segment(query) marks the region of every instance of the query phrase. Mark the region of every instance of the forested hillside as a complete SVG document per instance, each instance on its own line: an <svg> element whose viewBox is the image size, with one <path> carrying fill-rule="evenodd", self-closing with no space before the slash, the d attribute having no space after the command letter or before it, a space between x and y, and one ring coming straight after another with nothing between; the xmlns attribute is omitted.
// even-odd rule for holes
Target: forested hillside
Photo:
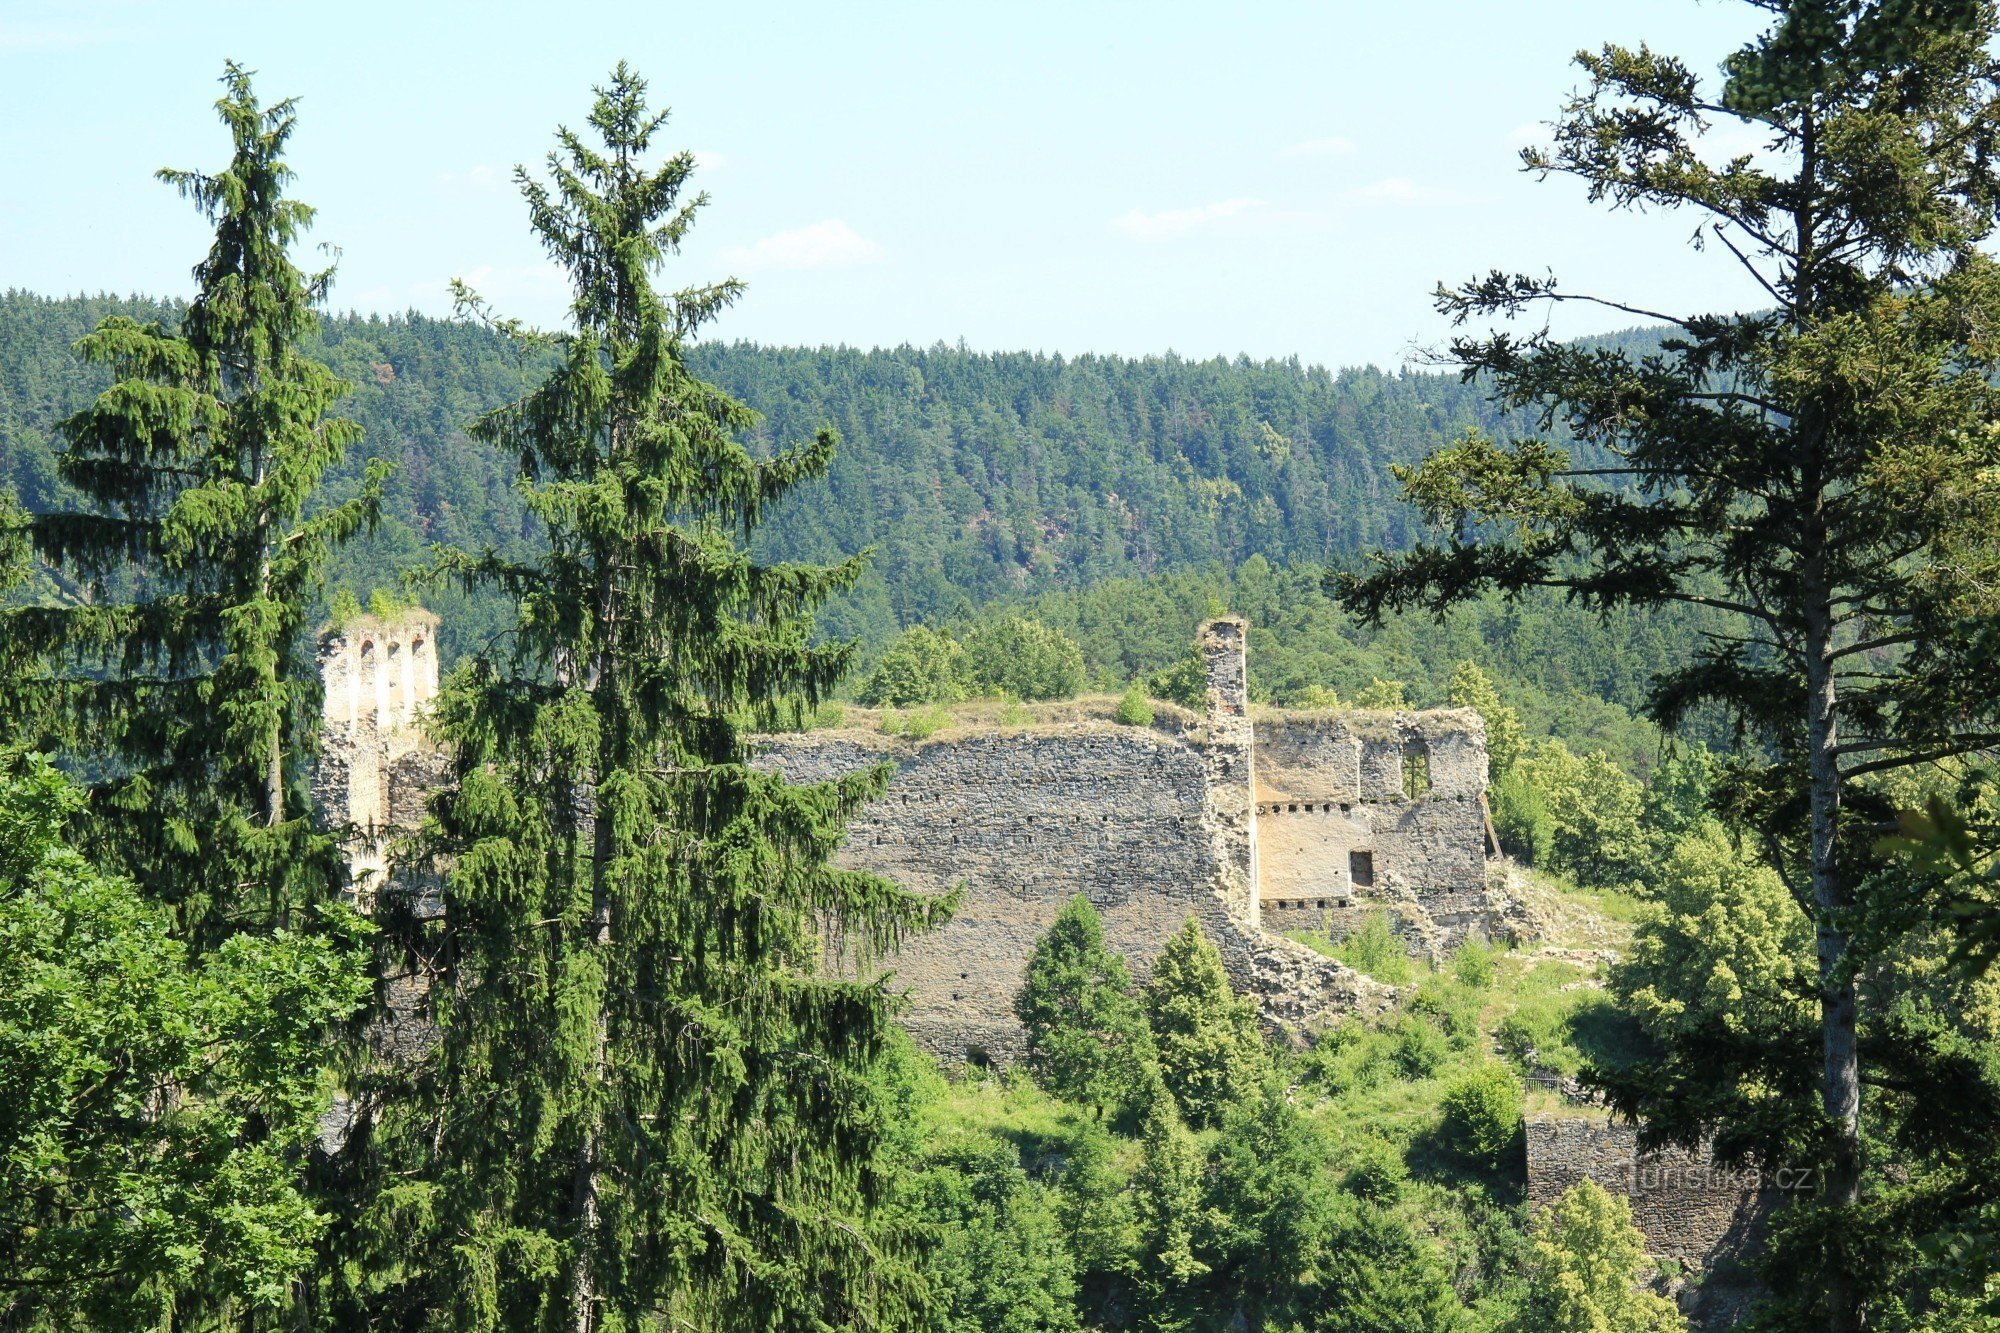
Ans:
<svg viewBox="0 0 2000 1333"><path fill-rule="evenodd" d="M902 626L969 623L999 607L1020 605L1078 640L1094 684L1108 688L1168 666L1185 652L1196 619L1225 609L1248 615L1258 630L1253 657L1260 696L1288 702L1313 685L1353 695L1377 676L1407 682L1413 703L1437 703L1456 660L1481 658L1539 731L1558 731L1643 765L1654 742L1631 718L1647 680L1684 652L1691 622L1682 615L1618 616L1613 624L1547 599L1456 616L1443 628L1411 620L1364 632L1319 594L1320 568L1366 550L1404 547L1416 534L1390 474L1473 424L1494 424L1481 392L1448 375L1327 370L1286 362L983 354L957 349L793 349L734 344L697 347L693 365L761 413L755 445L769 451L831 425L842 441L828 479L782 507L759 537L763 555L826 561L872 547L876 554L859 587L827 610L827 632L862 640L864 668ZM335 555L332 580L361 599L425 564L430 543L520 550L530 523L513 489L514 460L467 437L464 427L542 371L481 326L414 316L324 319L316 349L354 388L342 410L363 425L363 441L329 483L331 499L350 493L370 455L394 462L381 529ZM69 346L109 313L176 320L175 305L106 297L56 299L15 291L0 297L0 474L33 510L57 503L53 426L105 383L104 370L79 363ZM498 602L432 586L420 595L445 615L444 648L450 654L499 628Z"/></svg>
<svg viewBox="0 0 2000 1333"><path fill-rule="evenodd" d="M1490 419L1479 391L1442 375L1325 370L1293 363L970 353L961 349L788 349L735 344L697 347L691 364L762 414L757 444L770 449L833 426L842 444L828 481L776 515L763 541L767 554L822 559L873 547L879 552L863 584L835 614L833 629L875 640L902 624L960 616L997 597L1086 588L1105 579L1234 563L1258 553L1275 563L1317 562L1377 546L1402 547L1412 538L1410 512L1394 499L1390 465L1413 462L1465 426ZM512 461L465 438L468 421L518 391L524 370L504 341L480 327L416 316L385 319L344 316L324 320L318 352L355 387L343 410L364 426L364 438L332 489L350 487L370 454L396 463L383 532L349 550L339 577L362 594L415 564L429 541L509 546L522 535L523 513L511 494ZM56 500L50 427L105 383L103 372L77 364L69 346L108 313L175 318L172 306L104 297L53 299L13 291L0 298L0 471L33 510Z"/></svg>

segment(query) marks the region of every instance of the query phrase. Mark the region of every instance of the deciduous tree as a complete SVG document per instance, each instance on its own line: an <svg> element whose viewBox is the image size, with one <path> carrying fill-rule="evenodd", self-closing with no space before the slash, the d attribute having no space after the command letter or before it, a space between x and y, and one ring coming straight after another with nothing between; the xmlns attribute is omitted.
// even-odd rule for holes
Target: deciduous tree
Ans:
<svg viewBox="0 0 2000 1333"><path fill-rule="evenodd" d="M355 1011L371 985L364 951L329 932L238 934L196 961L175 933L168 912L122 878L101 874L63 836L83 796L41 756L0 755L0 1200L0 1326L15 1329L130 1328L199 1325L205 1313L234 1309L236 1319L269 1317L286 1306L328 1218L301 1187L297 1159L311 1147L325 1102L321 1081L326 1027Z"/></svg>

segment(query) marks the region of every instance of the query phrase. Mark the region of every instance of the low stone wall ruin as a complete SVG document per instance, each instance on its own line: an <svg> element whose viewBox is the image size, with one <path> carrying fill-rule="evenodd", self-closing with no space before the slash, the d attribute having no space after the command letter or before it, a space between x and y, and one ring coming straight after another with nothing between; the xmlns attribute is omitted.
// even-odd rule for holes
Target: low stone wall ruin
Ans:
<svg viewBox="0 0 2000 1333"><path fill-rule="evenodd" d="M1533 1209L1547 1206L1584 1178L1630 1200L1634 1220L1654 1258L1684 1272L1708 1275L1700 1285L1667 1284L1681 1296L1683 1308L1700 1326L1728 1326L1741 1314L1757 1291L1743 1263L1762 1246L1771 1214L1790 1193L1810 1187L1810 1179L1719 1167L1705 1154L1674 1147L1640 1150L1637 1127L1600 1116L1533 1116L1526 1123L1528 1202Z"/></svg>

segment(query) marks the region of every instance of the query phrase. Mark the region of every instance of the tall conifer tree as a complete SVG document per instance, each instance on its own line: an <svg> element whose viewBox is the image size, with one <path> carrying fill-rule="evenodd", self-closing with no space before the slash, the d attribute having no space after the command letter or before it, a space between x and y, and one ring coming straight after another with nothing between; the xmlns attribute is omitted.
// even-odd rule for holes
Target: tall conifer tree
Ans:
<svg viewBox="0 0 2000 1333"><path fill-rule="evenodd" d="M1984 751L2000 742L2000 699L1992 668L2000 567L2000 271L1988 251L2000 211L2000 10L1989 0L1749 0L1772 18L1765 32L1726 60L1718 86L1659 52L1610 46L1578 57L1589 81L1554 122L1552 146L1523 154L1530 171L1573 175L1612 206L1690 211L1710 252L1754 282L1761 309L1749 314L1672 313L1565 290L1550 276L1496 274L1439 293L1440 310L1462 324L1583 300L1666 326L1657 350L1559 342L1543 331L1459 338L1452 355L1527 422L1607 449L1611 465L1578 471L1557 442L1531 436L1503 443L1474 434L1403 475L1439 538L1341 585L1349 608L1369 617L1414 605L1438 610L1488 589L1564 588L1590 606L1696 604L1726 616L1686 666L1655 681L1653 716L1674 727L1700 705L1720 705L1754 738L1731 781L1733 811L1793 889L1814 927L1815 1047L1748 1045L1708 1031L1617 1080L1616 1100L1659 1132L1695 1144L1713 1130L1723 1152L1819 1163L1822 1208L1790 1232L1819 1247L1809 1319L1846 1331L1866 1323L1867 1246L1858 1229L1867 1178L1864 1084L1901 1115L1919 1104L1921 1058L1865 1007L1870 927L1896 911L1863 895L1886 808L1870 777ZM1714 123L1739 127L1766 150L1720 161L1701 141Z"/></svg>
<svg viewBox="0 0 2000 1333"><path fill-rule="evenodd" d="M310 750L318 678L301 636L327 553L373 518L384 470L372 463L361 495L331 508L314 504L321 481L359 435L353 423L326 415L348 386L300 350L332 274L301 272L289 254L314 217L312 208L285 195L293 176L281 157L295 124L293 101L260 106L247 71L230 63L217 109L233 140L233 157L221 173L160 172L216 226L213 245L195 272L198 290L176 329L113 316L76 345L81 358L113 369L117 382L62 427L61 477L85 499L85 509L36 515L31 530L40 556L73 580L68 604L14 609L0 625L14 649L48 656L53 671L20 702L30 727L78 757L97 778L88 825L101 859L176 907L183 932L199 947L282 917L292 905L323 895L337 869L332 840L307 824L300 758Z"/></svg>
<svg viewBox="0 0 2000 1333"><path fill-rule="evenodd" d="M591 1330L651 1326L790 1329L875 1326L895 1292L869 1231L880 1123L868 1080L892 1010L883 982L822 966L829 939L871 955L933 920L941 905L827 863L850 815L882 786L876 771L821 785L795 785L752 763L740 723L816 704L848 667L849 647L812 642L811 612L860 568L757 564L743 544L771 504L827 467L833 437L761 460L736 441L751 413L686 368L683 343L742 290L734 281L662 294L653 277L683 239L705 197L684 197L693 156L646 160L666 115L647 109L644 80L621 64L597 95L587 136L560 129L545 181L517 172L535 233L573 281L572 328L553 339L558 365L536 389L476 424L475 435L521 460L520 489L547 542L531 560L448 553L443 574L516 597L519 619L502 645L461 672L441 697L441 731L456 747L457 788L438 799L431 834L451 858L435 949L440 1036L424 1099L388 1114L376 1139L399 1176L377 1214L390 1238L366 1302L428 1327Z"/></svg>

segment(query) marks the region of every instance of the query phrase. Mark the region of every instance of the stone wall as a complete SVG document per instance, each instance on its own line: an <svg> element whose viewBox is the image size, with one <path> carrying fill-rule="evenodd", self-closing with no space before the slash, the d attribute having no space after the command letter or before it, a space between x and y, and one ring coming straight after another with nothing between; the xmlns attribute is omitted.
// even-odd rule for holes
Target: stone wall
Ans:
<svg viewBox="0 0 2000 1333"><path fill-rule="evenodd" d="M1494 939L1507 932L1508 904L1486 885L1484 796L1487 764L1482 719L1470 709L1417 712L1266 713L1255 724L1259 894L1264 923L1273 930L1319 927L1338 938L1357 926L1370 912L1387 910L1412 950L1438 955L1471 933Z"/></svg>
<svg viewBox="0 0 2000 1333"><path fill-rule="evenodd" d="M1324 717L1252 711L1247 696L1246 624L1228 617L1204 625L1198 644L1206 672L1207 710L1198 717L1167 709L1153 728L1087 720L944 735L919 744L860 729L764 738L762 757L797 781L817 781L883 763L893 771L886 796L856 818L839 860L929 893L963 885L963 908L948 926L909 941L888 965L910 997L906 1025L942 1059L1008 1061L1020 1055L1023 1035L1010 1010L1035 942L1067 899L1082 892L1104 916L1109 941L1143 980L1163 942L1192 915L1221 950L1236 987L1255 998L1273 1030L1313 1028L1339 1014L1380 1010L1396 993L1277 934L1323 924L1338 932L1367 911L1389 906L1415 949L1439 950L1471 928L1492 932L1478 807L1486 763L1476 714L1443 712ZM322 641L327 713L316 790L322 820L347 832L357 902L367 911L388 879L391 839L420 823L425 797L447 775L443 757L425 741L420 714L437 689L433 616L416 611L392 621L361 618ZM1426 790L1404 790L1409 755L1421 751L1429 770ZM1351 854L1373 857L1372 881L1353 883Z"/></svg>
<svg viewBox="0 0 2000 1333"><path fill-rule="evenodd" d="M1204 625L1197 645L1206 671L1206 715L1194 720L1171 714L1150 729L1084 722L907 742L859 731L770 738L766 759L797 781L822 780L876 763L892 767L888 795L855 821L840 861L930 893L961 884L966 898L957 919L939 931L907 942L893 963L896 981L911 994L906 1023L925 1046L944 1059L1015 1059L1024 1039L1010 1009L1036 940L1070 896L1086 894L1104 918L1108 942L1143 980L1166 938L1193 915L1217 943L1237 989L1255 997L1269 1027L1307 1030L1338 1014L1381 1009L1395 993L1276 933L1358 920L1367 911L1391 907L1416 949L1439 950L1474 928L1492 934L1499 916L1487 899L1481 805L1486 763L1480 719L1470 711L1327 716L1252 712L1247 698L1246 624L1228 617ZM1425 790L1405 791L1405 755L1421 748L1430 769ZM1376 872L1353 884L1350 852L1372 855Z"/></svg>
<svg viewBox="0 0 2000 1333"><path fill-rule="evenodd" d="M860 732L775 738L764 753L791 779L816 782L883 762L894 766L887 793L853 824L840 863L883 874L912 889L936 894L961 884L966 895L956 918L937 931L908 940L889 965L911 998L904 1022L926 1047L943 1058L1009 1061L1021 1054L1022 1035L1010 1009L1035 943L1070 897L1084 893L1103 916L1108 943L1143 977L1166 939L1192 914L1219 944L1238 987L1251 989L1255 970L1247 938L1217 890L1225 875L1207 819L1208 770L1199 748L1149 728L1083 724L910 742Z"/></svg>
<svg viewBox="0 0 2000 1333"><path fill-rule="evenodd" d="M1702 1285L1684 1292L1683 1307L1703 1325L1724 1326L1733 1320L1755 1292L1741 1262L1762 1245L1771 1213L1786 1196L1786 1186L1807 1187L1809 1181L1717 1167L1706 1155L1672 1147L1640 1151L1636 1126L1599 1117L1535 1116L1526 1121L1528 1199L1532 1209L1547 1206L1578 1182L1586 1178L1630 1200L1634 1220L1654 1258L1709 1277Z"/></svg>

